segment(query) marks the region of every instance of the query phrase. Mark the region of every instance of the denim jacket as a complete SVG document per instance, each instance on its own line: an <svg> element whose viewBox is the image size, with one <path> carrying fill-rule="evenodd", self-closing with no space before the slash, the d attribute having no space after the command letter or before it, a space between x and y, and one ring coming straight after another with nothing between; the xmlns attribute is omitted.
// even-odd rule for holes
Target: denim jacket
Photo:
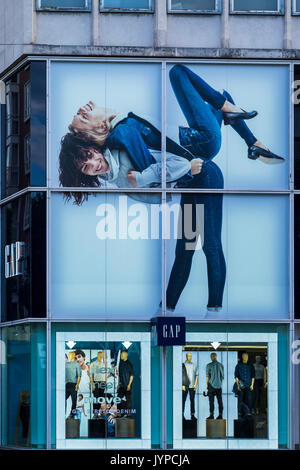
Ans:
<svg viewBox="0 0 300 470"><path fill-rule="evenodd" d="M161 132L150 123L131 112L129 112L127 117L125 118L116 125L106 140L106 144L109 149L122 149L126 151L134 166L137 171L141 172L156 162L148 149L161 150ZM193 154L188 150L167 137L166 140L166 151L185 158L190 161L194 158ZM192 180L191 170L188 173L178 180L180 186L184 186Z"/></svg>

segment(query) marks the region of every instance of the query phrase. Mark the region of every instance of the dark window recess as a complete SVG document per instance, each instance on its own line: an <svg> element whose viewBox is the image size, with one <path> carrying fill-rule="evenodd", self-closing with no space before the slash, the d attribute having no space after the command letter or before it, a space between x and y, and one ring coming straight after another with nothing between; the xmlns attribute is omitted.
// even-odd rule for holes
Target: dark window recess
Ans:
<svg viewBox="0 0 300 470"><path fill-rule="evenodd" d="M45 62L37 61L30 64L18 72L6 82L6 105L5 128L2 124L1 136L3 152L1 156L2 166L2 177L1 196L5 197L29 186L45 186L46 182L46 69Z"/></svg>
<svg viewBox="0 0 300 470"><path fill-rule="evenodd" d="M3 206L1 214L1 258L3 262L1 266L2 272L2 295L1 299L2 315L2 321L9 321L31 317L45 317L46 313L46 200L45 193L31 192Z"/></svg>

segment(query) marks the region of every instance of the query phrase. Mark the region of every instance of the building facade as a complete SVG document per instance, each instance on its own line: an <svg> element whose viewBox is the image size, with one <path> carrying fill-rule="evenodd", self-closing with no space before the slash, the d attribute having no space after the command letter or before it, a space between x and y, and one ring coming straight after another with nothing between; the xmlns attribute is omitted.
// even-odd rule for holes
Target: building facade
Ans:
<svg viewBox="0 0 300 470"><path fill-rule="evenodd" d="M61 449L298 449L300 436L299 369L300 325L299 282L300 230L300 171L298 154L300 138L300 49L299 28L300 2L296 0L53 0L2 0L0 20L1 146L1 446L12 448ZM227 121L221 108L226 100L258 114L249 121ZM260 141L283 161L252 157L248 149Z"/></svg>

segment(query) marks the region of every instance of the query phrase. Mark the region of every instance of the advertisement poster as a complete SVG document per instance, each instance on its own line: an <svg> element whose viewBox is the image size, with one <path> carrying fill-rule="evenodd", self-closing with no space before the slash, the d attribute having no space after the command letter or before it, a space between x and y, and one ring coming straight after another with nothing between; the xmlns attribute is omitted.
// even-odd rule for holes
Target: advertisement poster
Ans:
<svg viewBox="0 0 300 470"><path fill-rule="evenodd" d="M289 218L288 199L285 195L269 195L267 191L288 189L289 162L288 135L288 69L283 66L187 64L168 65L166 76L166 119L165 154L162 150L161 117L163 108L160 64L59 62L51 65L51 185L55 188L65 188L64 194L53 194L51 202L52 238L51 265L51 303L53 318L89 318L148 319L161 311L162 291L166 290L167 312L183 315L188 319L283 319L288 317L289 292L288 222ZM162 286L162 269L166 265L167 286ZM67 246L59 244L62 237L69 239ZM103 190L91 193L92 188Z"/></svg>

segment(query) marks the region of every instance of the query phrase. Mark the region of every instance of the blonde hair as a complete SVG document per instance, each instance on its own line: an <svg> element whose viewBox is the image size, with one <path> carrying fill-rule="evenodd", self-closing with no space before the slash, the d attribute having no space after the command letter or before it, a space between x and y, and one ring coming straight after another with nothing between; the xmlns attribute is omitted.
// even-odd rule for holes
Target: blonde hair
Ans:
<svg viewBox="0 0 300 470"><path fill-rule="evenodd" d="M111 131L111 123L109 119L105 119L106 127L107 130L103 131L96 127L94 129L77 131L71 123L69 126L69 130L74 134L88 141L93 142L100 146L104 145L107 138Z"/></svg>

